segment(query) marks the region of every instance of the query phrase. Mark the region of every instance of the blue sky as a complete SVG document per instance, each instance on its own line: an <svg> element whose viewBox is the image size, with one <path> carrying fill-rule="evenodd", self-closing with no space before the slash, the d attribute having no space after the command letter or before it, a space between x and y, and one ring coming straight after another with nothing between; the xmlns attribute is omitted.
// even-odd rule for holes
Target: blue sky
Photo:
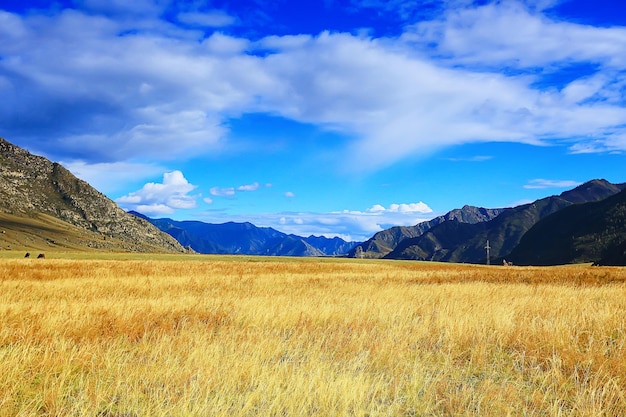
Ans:
<svg viewBox="0 0 626 417"><path fill-rule="evenodd" d="M1 1L0 12L0 137L61 163L126 208L152 216L213 222L246 221L301 235L323 235L362 240L391 225L412 225L467 204L494 208L510 206L558 193L594 178L626 183L626 3L615 0L479 0L324 0L304 2L255 0L219 1L126 0Z"/></svg>

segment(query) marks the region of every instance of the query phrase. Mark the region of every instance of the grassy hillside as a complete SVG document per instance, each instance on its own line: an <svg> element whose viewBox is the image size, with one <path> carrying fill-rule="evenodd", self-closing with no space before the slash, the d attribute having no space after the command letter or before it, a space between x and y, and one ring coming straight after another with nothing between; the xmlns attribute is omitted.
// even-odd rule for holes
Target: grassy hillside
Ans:
<svg viewBox="0 0 626 417"><path fill-rule="evenodd" d="M158 261L145 254L97 255L99 259L72 259L75 255L59 252L65 259L0 259L0 417L24 415L161 416L389 416L434 415L475 416L531 415L606 416L626 415L626 324L626 269L599 267L512 268L395 261L233 257L159 255Z"/></svg>
<svg viewBox="0 0 626 417"><path fill-rule="evenodd" d="M0 212L0 251L21 251L25 252L32 251L46 252L53 251L122 251L129 247L128 242L79 227L63 221L55 217L42 213L33 213L29 215L13 215ZM150 241L134 244L132 250L147 252L162 252L164 247L152 245Z"/></svg>

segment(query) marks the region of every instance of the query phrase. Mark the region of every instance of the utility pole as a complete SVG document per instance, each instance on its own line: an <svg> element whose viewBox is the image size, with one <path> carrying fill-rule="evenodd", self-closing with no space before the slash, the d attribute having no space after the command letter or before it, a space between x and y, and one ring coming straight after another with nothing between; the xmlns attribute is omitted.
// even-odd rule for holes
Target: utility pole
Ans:
<svg viewBox="0 0 626 417"><path fill-rule="evenodd" d="M487 240L485 248L486 249L487 257L486 264L489 265L490 265L490 250L491 248L489 244L489 240Z"/></svg>

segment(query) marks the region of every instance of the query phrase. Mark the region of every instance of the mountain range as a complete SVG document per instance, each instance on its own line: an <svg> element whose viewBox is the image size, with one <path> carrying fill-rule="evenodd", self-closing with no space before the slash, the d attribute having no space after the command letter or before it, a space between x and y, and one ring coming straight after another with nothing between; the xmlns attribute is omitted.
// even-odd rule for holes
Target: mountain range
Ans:
<svg viewBox="0 0 626 417"><path fill-rule="evenodd" d="M271 228L258 227L250 223L209 224L197 221L177 221L170 219L151 219L138 213L126 213L111 200L85 182L77 178L61 165L35 155L0 138L0 249L19 250L27 249L82 250L235 254L293 256L345 256L365 258L407 259L473 263L502 262L506 259L520 265L546 265L581 262L591 262L604 265L626 265L626 184L614 184L602 179L593 180L560 194L515 207L494 209L466 206L415 226L391 228L377 233L365 242L346 242L339 238L290 236ZM488 243L490 250L490 259L485 249Z"/></svg>
<svg viewBox="0 0 626 417"><path fill-rule="evenodd" d="M167 218L153 219L136 212L129 212L148 221L173 237L184 246L204 254L237 254L283 256L331 256L344 255L359 242L347 242L337 237L331 238L311 236L303 237L291 234L289 235L267 227L258 227L248 222L242 223L229 222L221 224L214 224L197 221L178 221Z"/></svg>
<svg viewBox="0 0 626 417"><path fill-rule="evenodd" d="M453 222L472 224L488 221L496 217L506 209L489 209L466 205L460 209L455 209L444 215L440 216L428 221L422 222L414 226L397 226L378 232L371 238L365 242L358 245L349 252L348 256L352 257L367 258L382 258L394 250L401 241L412 238L417 238L430 230L434 227L448 221Z"/></svg>
<svg viewBox="0 0 626 417"><path fill-rule="evenodd" d="M625 188L626 184L613 184L605 180L592 180L557 196L550 196L531 203L510 208L492 210L468 206L450 212L445 215L412 227L394 228L378 233L350 252L350 256L375 258L424 260L469 263L487 263L486 245L489 240L490 254L496 261L500 261L514 249L526 232L542 219L571 205L602 200L618 193Z"/></svg>

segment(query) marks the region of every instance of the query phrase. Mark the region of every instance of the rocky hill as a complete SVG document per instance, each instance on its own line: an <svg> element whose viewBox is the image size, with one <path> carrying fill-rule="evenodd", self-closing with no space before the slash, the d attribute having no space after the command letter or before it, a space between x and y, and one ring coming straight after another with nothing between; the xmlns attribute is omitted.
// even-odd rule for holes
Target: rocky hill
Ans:
<svg viewBox="0 0 626 417"><path fill-rule="evenodd" d="M420 223L414 226L401 226L393 227L377 233L370 239L351 250L349 254L350 257L368 258L380 258L384 257L395 249L404 240L421 236L432 228L447 221L471 224L485 222L493 219L503 212L505 209L489 209L467 205L460 209L455 209L442 216L439 216L431 220Z"/></svg>
<svg viewBox="0 0 626 417"><path fill-rule="evenodd" d="M384 257L391 259L410 259L476 263L486 263L485 243L489 240L491 248L491 257L497 259L510 253L518 244L525 233L539 221L551 214L577 203L597 201L610 197L625 188L626 184L612 184L605 180L593 180L556 196L547 197L531 203L507 209L491 220L474 224L451 221L445 221L431 228L423 234L417 237L403 240L394 250Z"/></svg>
<svg viewBox="0 0 626 417"><path fill-rule="evenodd" d="M549 265L588 262L592 262L603 265L626 265L626 189L615 195L600 201L583 204L573 205L544 218L532 227L522 238L519 244L506 258L518 265Z"/></svg>
<svg viewBox="0 0 626 417"><path fill-rule="evenodd" d="M0 138L0 243L3 249L45 248L54 249L96 249L116 251L167 252L185 252L184 248L174 239L147 222L125 212L112 201L85 182L77 178L61 165L35 155Z"/></svg>
<svg viewBox="0 0 626 417"><path fill-rule="evenodd" d="M306 237L286 234L269 227L259 227L247 222L243 223L230 222L219 224L215 224L198 221L178 221L167 218L153 219L136 212L129 212L150 222L163 231L174 237L184 246L192 248L196 252L206 254L235 254L281 256L329 256L344 255L359 242L347 242L339 238L331 238L310 236Z"/></svg>

